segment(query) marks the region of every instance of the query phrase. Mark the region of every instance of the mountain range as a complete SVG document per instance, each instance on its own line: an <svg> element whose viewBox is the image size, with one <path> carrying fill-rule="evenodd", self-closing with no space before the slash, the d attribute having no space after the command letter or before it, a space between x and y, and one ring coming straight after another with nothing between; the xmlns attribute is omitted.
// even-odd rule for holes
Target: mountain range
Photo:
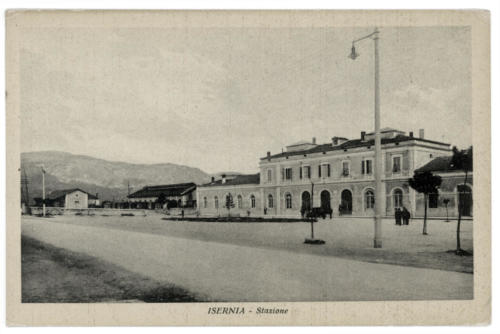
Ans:
<svg viewBox="0 0 500 334"><path fill-rule="evenodd" d="M42 196L42 177L41 166L46 172L45 177L46 195L52 191L73 188L79 188L93 194L97 193L100 200L119 200L125 198L129 192L134 192L145 186L189 182L200 184L210 182L210 175L197 168L169 163L155 164L136 164L121 162L109 161L88 156L56 151L43 151L21 153L21 176L25 176L28 181L28 190L30 199Z"/></svg>

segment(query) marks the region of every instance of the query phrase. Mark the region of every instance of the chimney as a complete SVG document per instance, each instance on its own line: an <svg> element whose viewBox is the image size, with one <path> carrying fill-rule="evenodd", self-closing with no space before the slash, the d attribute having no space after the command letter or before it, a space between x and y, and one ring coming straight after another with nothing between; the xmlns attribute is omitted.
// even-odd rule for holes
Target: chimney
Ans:
<svg viewBox="0 0 500 334"><path fill-rule="evenodd" d="M316 137L313 137L312 140L312 144L314 144L315 146L316 142Z"/></svg>
<svg viewBox="0 0 500 334"><path fill-rule="evenodd" d="M337 137L333 137L332 140L334 146L337 146L338 144L338 138Z"/></svg>
<svg viewBox="0 0 500 334"><path fill-rule="evenodd" d="M222 176L222 184L225 184L226 182L226 175L224 174L220 175Z"/></svg>
<svg viewBox="0 0 500 334"><path fill-rule="evenodd" d="M414 135L413 131L410 131L409 133L409 137L412 138L414 137Z"/></svg>
<svg viewBox="0 0 500 334"><path fill-rule="evenodd" d="M419 129L419 137L420 139L424 139L424 129Z"/></svg>
<svg viewBox="0 0 500 334"><path fill-rule="evenodd" d="M361 134L361 140L364 141L365 139L366 132L364 131L362 131Z"/></svg>
<svg viewBox="0 0 500 334"><path fill-rule="evenodd" d="M271 152L269 151L267 151L267 160L270 161Z"/></svg>

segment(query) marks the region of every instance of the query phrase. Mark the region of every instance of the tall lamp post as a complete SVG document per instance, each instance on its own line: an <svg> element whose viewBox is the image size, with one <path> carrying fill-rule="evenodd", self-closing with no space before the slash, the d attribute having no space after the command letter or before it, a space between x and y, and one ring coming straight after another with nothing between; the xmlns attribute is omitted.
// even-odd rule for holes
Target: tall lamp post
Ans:
<svg viewBox="0 0 500 334"><path fill-rule="evenodd" d="M374 248L382 248L382 231L381 220L383 209L383 197L384 197L381 178L382 174L381 134L380 133L380 103L379 80L379 52L378 48L379 32L376 27L373 33L355 40L353 40L352 45L351 53L349 56L353 61L360 55L356 53L355 45L356 43L366 39L372 39L374 42L374 88L375 92L374 96L375 112L375 176L374 174L375 182L375 197L374 238Z"/></svg>
<svg viewBox="0 0 500 334"><path fill-rule="evenodd" d="M46 215L46 211L45 196L45 173L46 173L43 167L41 168L42 172L42 209L43 217L47 216Z"/></svg>

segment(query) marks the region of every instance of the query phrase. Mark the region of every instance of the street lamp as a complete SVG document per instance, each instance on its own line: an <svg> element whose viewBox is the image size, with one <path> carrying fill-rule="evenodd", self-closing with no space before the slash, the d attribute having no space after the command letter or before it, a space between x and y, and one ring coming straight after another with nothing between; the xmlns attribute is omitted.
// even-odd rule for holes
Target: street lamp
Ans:
<svg viewBox="0 0 500 334"><path fill-rule="evenodd" d="M375 112L375 187L375 206L374 229L375 227L374 236L374 248L382 248L382 231L381 220L383 209L383 197L384 197L381 178L382 172L381 136L380 131L380 103L379 80L379 52L378 48L379 32L376 27L373 33L355 40L352 43L351 53L348 57L354 60L360 55L356 53L355 44L356 43L369 38L374 41L374 87L375 92L374 96Z"/></svg>
<svg viewBox="0 0 500 334"><path fill-rule="evenodd" d="M45 201L46 203L45 186L45 175L46 171L44 169L42 165L41 169L42 173L42 214L44 218L46 215L46 206Z"/></svg>

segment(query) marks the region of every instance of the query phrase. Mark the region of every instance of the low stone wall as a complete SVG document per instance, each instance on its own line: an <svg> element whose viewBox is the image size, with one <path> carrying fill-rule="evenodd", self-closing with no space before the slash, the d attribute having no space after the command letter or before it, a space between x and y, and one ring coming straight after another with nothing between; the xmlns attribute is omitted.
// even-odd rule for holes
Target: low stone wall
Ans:
<svg viewBox="0 0 500 334"><path fill-rule="evenodd" d="M172 208L168 210L163 210L165 214L169 215L170 216L181 216L182 214L182 210L184 210L184 215L187 216L197 216L198 214L198 212L196 208Z"/></svg>
<svg viewBox="0 0 500 334"><path fill-rule="evenodd" d="M60 207L46 207L46 215L53 215L51 216L59 215L63 215L65 210L64 208ZM31 207L31 214L34 215L41 215L43 214L43 210L42 207Z"/></svg>
<svg viewBox="0 0 500 334"><path fill-rule="evenodd" d="M46 207L46 214L54 216L59 215L67 215L90 216L143 216L154 215L164 213L160 210L156 211L156 210L129 209L122 209L100 208L78 209L67 209L60 207ZM42 215L43 211L42 207L31 207L31 215Z"/></svg>

